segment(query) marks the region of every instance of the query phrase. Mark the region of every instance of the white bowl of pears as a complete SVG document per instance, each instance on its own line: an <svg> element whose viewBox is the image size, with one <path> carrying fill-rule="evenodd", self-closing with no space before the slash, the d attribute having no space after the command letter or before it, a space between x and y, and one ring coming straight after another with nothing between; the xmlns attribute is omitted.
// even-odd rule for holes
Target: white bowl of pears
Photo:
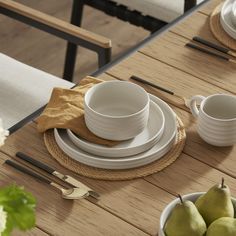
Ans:
<svg viewBox="0 0 236 236"><path fill-rule="evenodd" d="M236 236L236 199L231 197L230 190L228 186L224 184L224 180L223 178L221 184L218 184L209 189L208 192L201 192L185 195L174 200L168 204L162 213L160 219L160 227L159 236Z"/></svg>

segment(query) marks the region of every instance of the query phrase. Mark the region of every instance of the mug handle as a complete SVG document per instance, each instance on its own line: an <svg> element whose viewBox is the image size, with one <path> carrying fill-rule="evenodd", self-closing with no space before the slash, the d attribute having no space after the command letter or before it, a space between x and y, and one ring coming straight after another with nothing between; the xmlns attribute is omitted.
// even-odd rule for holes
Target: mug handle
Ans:
<svg viewBox="0 0 236 236"><path fill-rule="evenodd" d="M199 109L197 107L197 102L201 103L205 98L206 97L199 95L195 95L197 96L193 96L190 101L189 107L190 107L191 112L195 118L197 118L199 114Z"/></svg>

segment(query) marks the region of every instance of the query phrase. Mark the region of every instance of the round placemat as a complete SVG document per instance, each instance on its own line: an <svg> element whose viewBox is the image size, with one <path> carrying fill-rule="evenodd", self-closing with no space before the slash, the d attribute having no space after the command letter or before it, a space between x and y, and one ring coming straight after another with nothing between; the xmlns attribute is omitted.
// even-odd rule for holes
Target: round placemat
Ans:
<svg viewBox="0 0 236 236"><path fill-rule="evenodd" d="M230 37L224 30L221 25L220 20L220 15L221 9L223 4L222 3L216 7L212 13L210 17L210 28L213 34L217 40L227 47L231 49L236 50L236 40Z"/></svg>
<svg viewBox="0 0 236 236"><path fill-rule="evenodd" d="M102 169L88 166L77 161L71 158L62 151L57 144L55 140L53 130L49 130L44 133L44 141L47 148L52 157L56 159L61 165L70 170L81 175L92 178L96 179L107 180L127 180L142 177L158 172L162 170L175 161L181 153L184 147L186 138L186 133L181 119L177 117L177 127L178 127L177 131L176 140L173 146L169 152L164 156L156 161L141 167L131 169L119 170L114 170Z"/></svg>

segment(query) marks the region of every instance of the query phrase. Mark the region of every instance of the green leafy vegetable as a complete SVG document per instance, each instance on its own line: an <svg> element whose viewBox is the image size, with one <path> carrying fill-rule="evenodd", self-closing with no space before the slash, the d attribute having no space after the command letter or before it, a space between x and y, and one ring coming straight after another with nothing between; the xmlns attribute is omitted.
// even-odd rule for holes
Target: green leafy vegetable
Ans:
<svg viewBox="0 0 236 236"><path fill-rule="evenodd" d="M17 228L21 230L26 230L31 228L34 227L35 223L35 209L36 201L34 197L33 197L31 193L25 191L23 187L19 187L15 185L11 185L0 189L0 206L3 206L3 210L7 213L7 220L6 227L5 231L0 235L3 236L8 236L14 228Z"/></svg>

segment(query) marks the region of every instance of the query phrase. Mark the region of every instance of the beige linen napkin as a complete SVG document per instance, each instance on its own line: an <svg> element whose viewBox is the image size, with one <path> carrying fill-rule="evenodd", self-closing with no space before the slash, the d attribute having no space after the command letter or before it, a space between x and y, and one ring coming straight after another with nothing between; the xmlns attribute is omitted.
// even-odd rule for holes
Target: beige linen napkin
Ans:
<svg viewBox="0 0 236 236"><path fill-rule="evenodd" d="M94 85L104 81L88 76L81 81L80 85L72 89L54 88L49 102L44 111L37 120L37 127L39 132L44 132L49 129L54 128L58 128L69 129L79 136L93 143L100 144L108 146L112 146L117 144L119 142L107 140L98 137L91 133L86 126L84 118L84 96L87 90Z"/></svg>

